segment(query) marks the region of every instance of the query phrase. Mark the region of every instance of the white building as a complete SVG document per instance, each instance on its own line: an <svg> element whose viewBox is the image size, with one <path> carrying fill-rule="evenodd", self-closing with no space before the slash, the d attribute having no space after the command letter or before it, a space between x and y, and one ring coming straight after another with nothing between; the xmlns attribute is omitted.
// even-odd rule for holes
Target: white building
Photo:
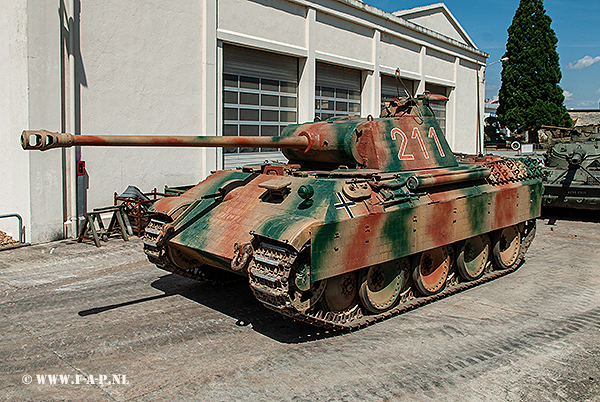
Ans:
<svg viewBox="0 0 600 402"><path fill-rule="evenodd" d="M477 147L478 115L482 110L484 86L477 80L488 56L477 47L443 3L390 14L356 0L185 0L159 1L1 0L0 91L0 140L4 174L0 196L0 213L18 213L23 217L29 242L40 242L74 235L75 207L87 192L76 184L75 161L84 160L89 177L87 209L113 204L113 192L122 192L130 183L143 190L196 183L208 175L211 170L237 166L252 161L281 158L275 151L259 154L243 149L224 150L219 149L89 148L27 152L21 150L18 139L22 129L43 129L81 134L154 134L277 135L287 123L311 121L337 114L379 115L382 97L396 96L395 70L399 68L403 81L414 95L427 91L448 95L448 103L434 106L452 149L461 152L475 152ZM0 229L14 236L17 228L10 220L0 220Z"/></svg>

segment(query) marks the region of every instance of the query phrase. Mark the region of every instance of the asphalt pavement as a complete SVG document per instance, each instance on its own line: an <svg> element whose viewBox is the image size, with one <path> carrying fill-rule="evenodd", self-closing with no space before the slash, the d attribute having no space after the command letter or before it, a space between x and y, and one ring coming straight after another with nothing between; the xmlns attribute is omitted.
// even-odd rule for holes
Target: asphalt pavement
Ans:
<svg viewBox="0 0 600 402"><path fill-rule="evenodd" d="M169 274L146 261L139 238L128 242L113 238L99 249L89 243L64 241L0 251L0 401L429 401L600 401L600 223L555 218L538 220L538 232L522 266L512 274L352 333L329 332L281 317L258 304L245 281L226 286L212 286Z"/></svg>

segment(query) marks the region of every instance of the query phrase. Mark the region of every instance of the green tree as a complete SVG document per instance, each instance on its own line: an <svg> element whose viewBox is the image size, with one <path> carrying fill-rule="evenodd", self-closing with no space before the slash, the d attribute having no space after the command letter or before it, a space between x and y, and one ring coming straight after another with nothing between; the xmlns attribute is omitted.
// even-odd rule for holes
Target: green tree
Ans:
<svg viewBox="0 0 600 402"><path fill-rule="evenodd" d="M571 127L571 120L564 104L564 95L559 83L562 77L556 45L558 40L551 26L551 18L546 14L542 0L521 0L508 31L508 38L504 57L509 59L504 61L501 77L502 83L499 95L498 117L502 124L512 130L528 130L529 142L538 142L537 130L543 125Z"/></svg>

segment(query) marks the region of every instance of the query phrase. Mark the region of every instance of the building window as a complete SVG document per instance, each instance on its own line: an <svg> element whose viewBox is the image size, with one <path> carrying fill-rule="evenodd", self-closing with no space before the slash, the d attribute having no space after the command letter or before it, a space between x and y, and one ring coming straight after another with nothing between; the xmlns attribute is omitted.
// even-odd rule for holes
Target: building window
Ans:
<svg viewBox="0 0 600 402"><path fill-rule="evenodd" d="M355 90L322 86L317 85L315 95L316 98L315 111L316 116L321 120L326 120L334 116L351 115L360 116L360 92Z"/></svg>
<svg viewBox="0 0 600 402"><path fill-rule="evenodd" d="M446 134L445 128L446 124L446 105L447 101L430 101L429 105L433 111L435 117L444 135ZM432 94L447 96L449 92L446 87L427 83L425 89Z"/></svg>
<svg viewBox="0 0 600 402"><path fill-rule="evenodd" d="M223 73L223 136L279 136L286 125L297 122L297 83L236 74ZM224 153L237 153L269 151L273 149L248 148L224 148Z"/></svg>

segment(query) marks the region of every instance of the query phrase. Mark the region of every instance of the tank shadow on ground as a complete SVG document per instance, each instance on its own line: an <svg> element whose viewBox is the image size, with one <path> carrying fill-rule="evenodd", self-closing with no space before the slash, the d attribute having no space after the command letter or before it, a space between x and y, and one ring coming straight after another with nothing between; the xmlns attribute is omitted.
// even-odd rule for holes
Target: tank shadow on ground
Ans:
<svg viewBox="0 0 600 402"><path fill-rule="evenodd" d="M279 342L292 344L312 341L340 335L345 332L327 330L284 317L279 314L264 307L253 295L246 281L242 280L226 285L212 285L190 279L173 274L169 274L161 277L150 285L154 288L163 292L163 294L80 311L77 315L84 316L101 313L114 309L176 295L180 295L190 300L233 318L238 326L251 326L253 330Z"/></svg>
<svg viewBox="0 0 600 402"><path fill-rule="evenodd" d="M339 331L330 331L288 318L283 317L279 314L264 307L254 296L246 281L242 280L226 285L213 285L200 282L173 274L162 277L152 283L152 287L162 291L166 294L177 294L202 305L226 315L236 320L236 325L243 326L251 325L253 330L279 342L286 343L301 343L336 336L343 333Z"/></svg>
<svg viewBox="0 0 600 402"><path fill-rule="evenodd" d="M109 310L175 295L179 295L197 303L226 315L236 320L235 325L243 327L251 325L253 330L278 342L290 344L298 344L347 334L349 331L329 330L317 327L285 317L264 307L254 296L246 281L241 280L225 285L216 285L204 283L174 274L168 274L151 283L152 287L163 292L162 295L152 296L117 304L94 308L77 313L81 316L101 313ZM523 259L515 270L519 270L527 260ZM410 307L405 312L412 311L415 307ZM442 298L450 297L452 294L443 295ZM436 301L431 300L424 304L428 304ZM477 286L485 286L484 283Z"/></svg>

